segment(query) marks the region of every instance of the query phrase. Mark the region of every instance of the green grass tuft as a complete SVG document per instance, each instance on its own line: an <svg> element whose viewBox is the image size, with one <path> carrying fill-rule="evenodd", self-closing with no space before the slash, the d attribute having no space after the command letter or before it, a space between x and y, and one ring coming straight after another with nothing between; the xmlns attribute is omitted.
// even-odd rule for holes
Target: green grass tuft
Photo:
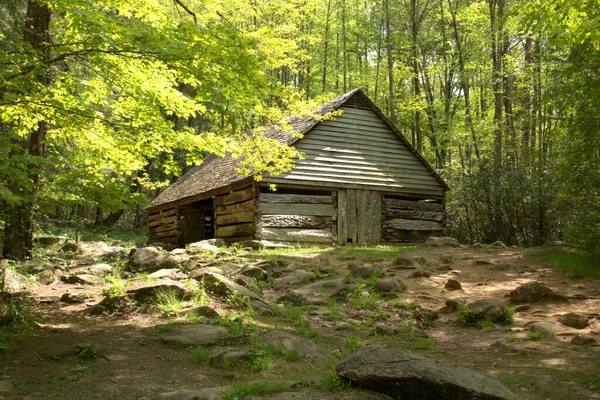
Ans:
<svg viewBox="0 0 600 400"><path fill-rule="evenodd" d="M235 383L224 390L222 394L222 400L237 400L249 396L258 396L281 392L285 390L286 386L286 382L276 381L271 382L267 381L260 382L245 383L241 382Z"/></svg>

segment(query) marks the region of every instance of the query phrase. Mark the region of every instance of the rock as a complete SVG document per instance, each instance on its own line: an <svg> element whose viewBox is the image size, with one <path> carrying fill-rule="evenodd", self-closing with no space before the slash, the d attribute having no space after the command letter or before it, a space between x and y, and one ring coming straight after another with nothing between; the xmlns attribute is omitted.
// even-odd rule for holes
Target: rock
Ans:
<svg viewBox="0 0 600 400"><path fill-rule="evenodd" d="M61 251L64 252L70 252L77 253L81 251L80 245L77 243L71 242L67 242L61 247Z"/></svg>
<svg viewBox="0 0 600 400"><path fill-rule="evenodd" d="M439 247L444 246L448 246L455 247L459 246L459 241L451 237L428 237L425 243L426 245L431 246Z"/></svg>
<svg viewBox="0 0 600 400"><path fill-rule="evenodd" d="M170 268L168 269L161 269L152 273L148 275L148 278L155 279L170 278L168 279L179 280L189 278L187 274L181 272L180 268Z"/></svg>
<svg viewBox="0 0 600 400"><path fill-rule="evenodd" d="M581 346L588 345L595 345L597 341L594 337L587 335L577 335L572 338L571 343L575 345L583 345Z"/></svg>
<svg viewBox="0 0 600 400"><path fill-rule="evenodd" d="M313 275L313 273L309 271L303 269L299 269L289 274L282 276L278 278L274 279L273 284L274 286L278 286L297 285L308 281Z"/></svg>
<svg viewBox="0 0 600 400"><path fill-rule="evenodd" d="M337 288L330 293L331 296L335 298L343 298L345 297L352 292L357 288L357 284L346 284Z"/></svg>
<svg viewBox="0 0 600 400"><path fill-rule="evenodd" d="M0 259L0 268L6 268L9 264L11 262L7 259Z"/></svg>
<svg viewBox="0 0 600 400"><path fill-rule="evenodd" d="M442 255L441 258L442 263L446 264L450 264L453 263L454 257L451 255Z"/></svg>
<svg viewBox="0 0 600 400"><path fill-rule="evenodd" d="M43 246L49 246L54 245L59 243L63 243L69 240L69 238L65 236L49 236L45 237L39 237L33 240Z"/></svg>
<svg viewBox="0 0 600 400"><path fill-rule="evenodd" d="M216 253L214 254L218 253L222 250L221 249L207 240L204 240L196 242L187 245L187 252L190 253L207 252Z"/></svg>
<svg viewBox="0 0 600 400"><path fill-rule="evenodd" d="M501 241L496 241L491 244L490 243L490 247L499 248L507 248L507 246Z"/></svg>
<svg viewBox="0 0 600 400"><path fill-rule="evenodd" d="M483 248L483 245L482 244L478 242L474 242L471 246L473 248L480 249L478 248Z"/></svg>
<svg viewBox="0 0 600 400"><path fill-rule="evenodd" d="M373 329L373 333L375 334L387 336L394 336L398 333L398 329L390 325L385 324L380 322L379 322L374 325Z"/></svg>
<svg viewBox="0 0 600 400"><path fill-rule="evenodd" d="M394 295L403 291L406 289L405 284L401 280L394 278L387 278L389 279L384 279L376 283L373 289L375 292L387 295Z"/></svg>
<svg viewBox="0 0 600 400"><path fill-rule="evenodd" d="M159 253L149 248L141 248L143 249L138 249L130 256L128 264L129 268L132 272L147 272L151 273L163 269L176 268L180 268L179 263L171 255Z"/></svg>
<svg viewBox="0 0 600 400"><path fill-rule="evenodd" d="M173 255L176 256L177 256L181 255L186 254L186 249L182 248L176 248L169 252Z"/></svg>
<svg viewBox="0 0 600 400"><path fill-rule="evenodd" d="M413 266L413 261L410 259L405 257L399 256L394 260L393 264L399 266L409 267Z"/></svg>
<svg viewBox="0 0 600 400"><path fill-rule="evenodd" d="M564 382L559 379L555 376L545 375L541 375L537 376L531 376L531 385L533 388L534 393L545 396L543 398L549 397L554 399L557 398L571 398L572 393L572 389Z"/></svg>
<svg viewBox="0 0 600 400"><path fill-rule="evenodd" d="M221 326L197 324L198 325L185 325L178 328L178 332L172 332L163 334L162 339L164 343L177 345L185 347L200 345L207 346L220 344L227 336L228 332L226 328Z"/></svg>
<svg viewBox="0 0 600 400"><path fill-rule="evenodd" d="M305 392L284 392L272 395L257 397L251 396L247 396L239 400L393 400L392 398L384 394L369 390L353 388L351 391L343 390L345 391L337 392L315 391L313 390Z"/></svg>
<svg viewBox="0 0 600 400"><path fill-rule="evenodd" d="M86 294L85 294L64 293L60 298L60 302L63 302L71 304L79 304L83 303L90 298L90 296Z"/></svg>
<svg viewBox="0 0 600 400"><path fill-rule="evenodd" d="M309 302L304 296L296 294L289 293L279 297L276 302L276 303L289 304L297 306L302 306L307 305L310 303Z"/></svg>
<svg viewBox="0 0 600 400"><path fill-rule="evenodd" d="M9 392L13 389L13 385L10 381L4 380L0 380L0 393L5 393Z"/></svg>
<svg viewBox="0 0 600 400"><path fill-rule="evenodd" d="M248 362L252 362L255 353L245 349L234 349L232 350L225 350L214 355L210 358L209 363L212 366L232 367L239 363Z"/></svg>
<svg viewBox="0 0 600 400"><path fill-rule="evenodd" d="M91 314L95 315L99 315L105 313L111 314L123 312L132 305L131 299L127 296L107 296L99 303L90 309Z"/></svg>
<svg viewBox="0 0 600 400"><path fill-rule="evenodd" d="M105 283L103 279L97 276L89 274L76 274L78 275L65 276L63 280L67 283L71 284L88 285L92 285L101 286Z"/></svg>
<svg viewBox="0 0 600 400"><path fill-rule="evenodd" d="M103 275L110 274L113 272L113 268L110 264L102 263L97 263L99 264L94 264L88 267L88 270L90 274L99 276Z"/></svg>
<svg viewBox="0 0 600 400"><path fill-rule="evenodd" d="M472 262L473 267L474 266L487 265L494 265L496 264L495 261L491 260L476 260Z"/></svg>
<svg viewBox="0 0 600 400"><path fill-rule="evenodd" d="M249 297L249 298L262 300L262 298L256 293L249 289L234 282L230 279L218 273L206 272L195 279L203 279L207 289L218 295L225 296L236 295L242 297Z"/></svg>
<svg viewBox="0 0 600 400"><path fill-rule="evenodd" d="M356 264L352 264L349 268L349 275L353 277L366 279L372 276L376 271L381 270L372 266L366 266L362 264L358 263Z"/></svg>
<svg viewBox="0 0 600 400"><path fill-rule="evenodd" d="M194 313L196 316L201 317L212 318L216 318L220 317L220 314L213 308L209 306L198 306L183 311L179 313L181 314Z"/></svg>
<svg viewBox="0 0 600 400"><path fill-rule="evenodd" d="M252 299L247 302L248 307L253 309L262 311L266 313L270 313L273 312L273 309L270 304L269 304L265 301L261 299Z"/></svg>
<svg viewBox="0 0 600 400"><path fill-rule="evenodd" d="M221 400L223 393L227 387L223 386L215 387L206 388L196 391L167 392L158 394L155 398L157 400Z"/></svg>
<svg viewBox="0 0 600 400"><path fill-rule="evenodd" d="M582 329L586 328L589 324L588 318L584 315L577 313L572 312L565 314L561 315L557 320L564 325L574 328L578 329Z"/></svg>
<svg viewBox="0 0 600 400"><path fill-rule="evenodd" d="M487 320L493 322L505 322L505 317L504 304L499 301L491 299L481 299L483 300L478 300L467 305L471 313L475 315L477 319Z"/></svg>
<svg viewBox="0 0 600 400"><path fill-rule="evenodd" d="M570 245L566 242L562 241L549 241L542 245L542 247L567 247Z"/></svg>
<svg viewBox="0 0 600 400"><path fill-rule="evenodd" d="M50 285L56 281L55 273L53 271L49 270L44 270L38 274L38 278L40 283L44 285Z"/></svg>
<svg viewBox="0 0 600 400"><path fill-rule="evenodd" d="M157 294L163 291L171 291L176 296L181 299L187 299L192 297L193 293L192 289L176 281L167 278L154 282L142 282L129 287L125 294L132 297L137 301L143 303L155 303Z"/></svg>
<svg viewBox="0 0 600 400"><path fill-rule="evenodd" d="M451 291L458 290L462 289L462 284L458 281L454 279L450 279L446 282L445 287L445 288Z"/></svg>
<svg viewBox="0 0 600 400"><path fill-rule="evenodd" d="M207 273L215 273L223 275L225 273L220 268L214 267L204 267L200 268L197 268L192 270L189 274L191 278L197 280L201 280L203 276Z"/></svg>
<svg viewBox="0 0 600 400"><path fill-rule="evenodd" d="M264 244L259 240L244 240L246 241L241 241L233 243L233 244L238 245L244 248L250 248L253 250L258 250L264 248Z"/></svg>
<svg viewBox="0 0 600 400"><path fill-rule="evenodd" d="M536 282L529 282L521 285L514 290L510 292L510 299L511 303L533 302L551 299L563 299L565 298L554 293L551 289L540 283Z"/></svg>
<svg viewBox="0 0 600 400"><path fill-rule="evenodd" d="M432 275L429 272L424 270L420 268L417 268L412 274L413 277L418 278L425 277L423 278L428 278Z"/></svg>
<svg viewBox="0 0 600 400"><path fill-rule="evenodd" d="M3 268L5 269L0 270L0 291L11 293L18 293L23 292L27 290L28 283L27 278L23 275L17 272L7 268Z"/></svg>
<svg viewBox="0 0 600 400"><path fill-rule="evenodd" d="M241 275L253 278L260 281L268 280L268 273L263 269L259 267L253 266L248 265L243 267L233 273L236 275Z"/></svg>
<svg viewBox="0 0 600 400"><path fill-rule="evenodd" d="M236 277L234 282L245 287L255 291L259 293L260 290L255 279L251 277L242 275Z"/></svg>
<svg viewBox="0 0 600 400"><path fill-rule="evenodd" d="M299 350L299 359L313 363L317 363L325 361L330 361L334 360L334 357L330 355L326 349L322 348L311 341L291 333L278 330L270 332L264 336L265 341L272 344L279 349L284 355L295 349Z"/></svg>
<svg viewBox="0 0 600 400"><path fill-rule="evenodd" d="M303 296L320 295L327 295L332 294L341 289L346 283L344 278L338 278L338 279L318 281L301 287L297 289L292 290L291 293L298 294Z"/></svg>
<svg viewBox="0 0 600 400"><path fill-rule="evenodd" d="M372 388L398 399L443 400L468 400L474 398L482 400L502 400L509 399L514 395L500 381L491 375L480 371L459 366L452 362L429 359L421 355L399 349L362 347L337 365L337 371L340 376L351 380L358 385Z"/></svg>

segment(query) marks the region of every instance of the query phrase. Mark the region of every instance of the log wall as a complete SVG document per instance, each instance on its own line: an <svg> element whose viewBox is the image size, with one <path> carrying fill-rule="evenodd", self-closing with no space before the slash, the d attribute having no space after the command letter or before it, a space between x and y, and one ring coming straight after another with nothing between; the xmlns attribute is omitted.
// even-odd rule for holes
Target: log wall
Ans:
<svg viewBox="0 0 600 400"><path fill-rule="evenodd" d="M242 188L214 198L215 214L215 237L225 239L229 241L236 241L252 239L255 233L255 227L256 201L257 191L254 184L250 187Z"/></svg>
<svg viewBox="0 0 600 400"><path fill-rule="evenodd" d="M333 240L332 233L334 214L333 199L332 195L285 194L271 193L259 193L259 207L257 211L257 237L269 241L294 242L324 244L331 245Z"/></svg>
<svg viewBox="0 0 600 400"><path fill-rule="evenodd" d="M148 234L150 243L157 242L172 243L176 243L179 241L178 237L177 220L178 216L176 207L172 207L156 211L151 211L148 216Z"/></svg>
<svg viewBox="0 0 600 400"><path fill-rule="evenodd" d="M382 239L386 242L406 242L411 243L424 242L430 236L438 236L442 235L445 228L445 208L443 203L435 202L423 202L390 198L386 197L383 201L383 210Z"/></svg>

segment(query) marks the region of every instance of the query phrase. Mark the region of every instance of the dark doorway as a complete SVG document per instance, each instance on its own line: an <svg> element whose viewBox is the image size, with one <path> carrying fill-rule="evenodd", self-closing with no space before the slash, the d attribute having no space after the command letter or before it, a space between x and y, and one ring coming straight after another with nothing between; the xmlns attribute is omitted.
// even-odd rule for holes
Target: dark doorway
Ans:
<svg viewBox="0 0 600 400"><path fill-rule="evenodd" d="M212 199L208 199L203 201L189 204L180 208L180 216L179 223L182 230L182 238L183 244L185 244L207 239L214 238L214 209Z"/></svg>

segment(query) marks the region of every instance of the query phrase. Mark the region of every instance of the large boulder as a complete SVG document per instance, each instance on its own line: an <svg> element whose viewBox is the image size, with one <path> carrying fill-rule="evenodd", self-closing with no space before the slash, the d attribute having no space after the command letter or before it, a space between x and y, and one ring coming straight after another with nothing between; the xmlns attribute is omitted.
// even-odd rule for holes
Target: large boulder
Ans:
<svg viewBox="0 0 600 400"><path fill-rule="evenodd" d="M443 246L458 247L459 243L457 239L450 237L428 237L425 243L426 245L431 246L441 247Z"/></svg>
<svg viewBox="0 0 600 400"><path fill-rule="evenodd" d="M529 282L521 285L514 290L510 292L510 302L515 303L534 302L546 300L559 299L564 299L564 297L556 294L548 287L538 282Z"/></svg>
<svg viewBox="0 0 600 400"><path fill-rule="evenodd" d="M497 300L489 299L481 299L483 300L478 300L467 305L469 310L477 319L486 320L493 322L504 322L506 317L505 312L505 308L503 303Z"/></svg>
<svg viewBox="0 0 600 400"><path fill-rule="evenodd" d="M11 293L18 293L23 292L27 290L27 278L19 273L8 268L4 268L0 270L0 291Z"/></svg>
<svg viewBox="0 0 600 400"><path fill-rule="evenodd" d="M570 327L578 329L585 329L589 324L589 319L584 315L577 313L571 312L561 315L558 320L558 321L564 325Z"/></svg>
<svg viewBox="0 0 600 400"><path fill-rule="evenodd" d="M474 398L482 400L497 400L510 399L514 395L498 379L484 372L459 366L449 361L435 360L410 352L398 349L363 347L337 365L337 371L339 375L352 381L360 386L368 387L391 396L396 399L445 400L470 400Z"/></svg>
<svg viewBox="0 0 600 400"><path fill-rule="evenodd" d="M190 253L207 252L214 253L218 253L222 250L215 245L214 241L206 240L195 242L187 245L187 251Z"/></svg>
<svg viewBox="0 0 600 400"><path fill-rule="evenodd" d="M143 248L132 251L128 264L130 270L134 272L147 272L151 273L162 269L179 268L181 267L174 257L168 254L162 254L150 248Z"/></svg>

